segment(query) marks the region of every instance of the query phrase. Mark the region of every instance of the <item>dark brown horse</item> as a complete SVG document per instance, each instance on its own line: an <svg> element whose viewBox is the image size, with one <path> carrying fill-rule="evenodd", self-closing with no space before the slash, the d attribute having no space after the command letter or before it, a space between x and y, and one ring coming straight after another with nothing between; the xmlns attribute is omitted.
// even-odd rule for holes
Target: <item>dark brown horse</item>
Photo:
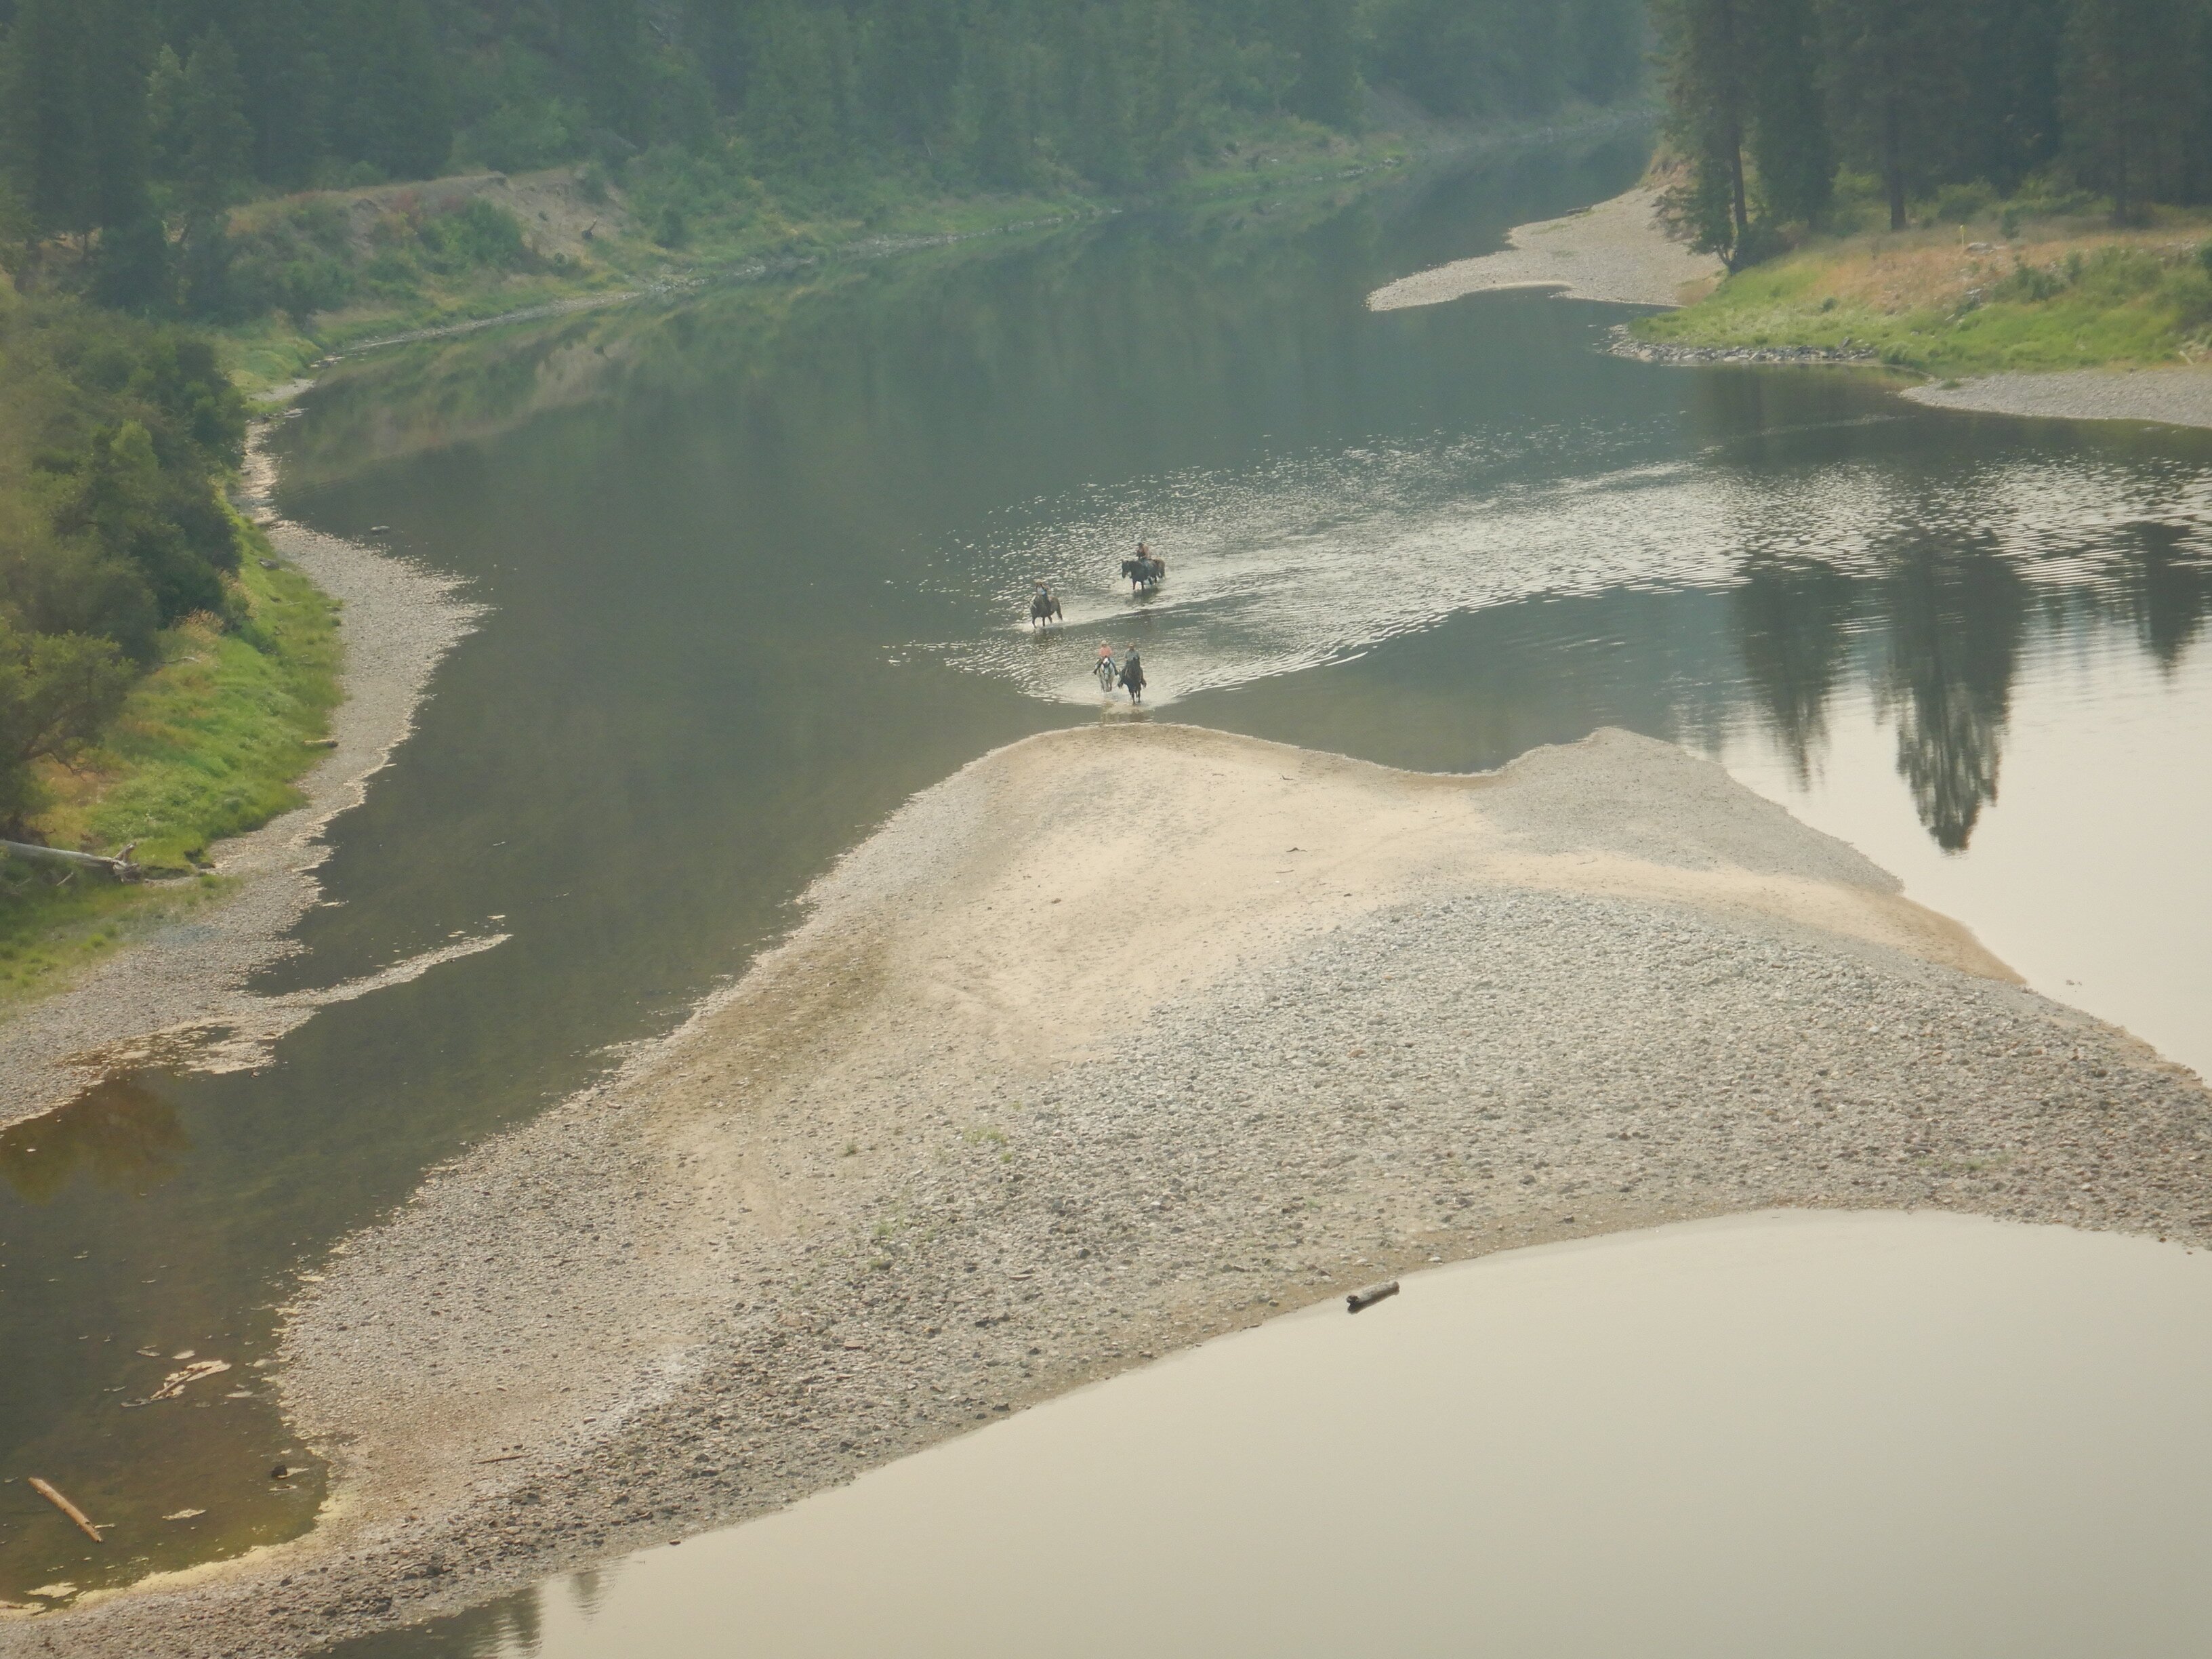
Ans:
<svg viewBox="0 0 2212 1659"><path fill-rule="evenodd" d="M1131 582L1133 592L1152 592L1164 578L1166 568L1164 559L1139 556L1124 560L1121 564L1121 575Z"/></svg>

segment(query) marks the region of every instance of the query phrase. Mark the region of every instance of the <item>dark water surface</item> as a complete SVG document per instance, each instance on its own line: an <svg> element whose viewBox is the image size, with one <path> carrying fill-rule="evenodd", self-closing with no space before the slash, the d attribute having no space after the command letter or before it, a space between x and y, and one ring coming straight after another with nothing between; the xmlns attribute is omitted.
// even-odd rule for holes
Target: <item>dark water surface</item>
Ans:
<svg viewBox="0 0 2212 1659"><path fill-rule="evenodd" d="M1468 769L1612 723L1686 742L1870 852L2032 977L2195 1064L2212 1063L2212 961L2196 935L2212 900L2201 843L2212 683L2197 637L2212 594L2207 434L2030 423L1922 411L1841 374L1657 370L1591 350L1623 311L1514 293L1377 317L1360 303L1373 286L1625 186L1643 155L1634 138L1589 154L1493 161L1453 177L1174 222L1123 220L1023 245L1006 240L428 347L342 370L287 428L286 510L465 574L492 614L442 669L416 733L334 831L327 896L271 986L332 983L495 926L510 943L319 1014L250 1077L137 1075L0 1141L0 1600L59 1583L103 1585L297 1532L323 1492L258 1380L279 1304L336 1239L402 1200L424 1169L574 1088L746 964L809 878L907 797L1000 742L1102 714L1084 671L1097 642L1141 641L1162 716L1434 769ZM1112 568L1140 532L1172 562L1156 600L1118 593ZM116 1531L97 1552L21 1483L49 1478ZM1033 577L1062 587L1070 625L1042 644L1017 619ZM234 1369L136 1410L186 1349Z"/></svg>

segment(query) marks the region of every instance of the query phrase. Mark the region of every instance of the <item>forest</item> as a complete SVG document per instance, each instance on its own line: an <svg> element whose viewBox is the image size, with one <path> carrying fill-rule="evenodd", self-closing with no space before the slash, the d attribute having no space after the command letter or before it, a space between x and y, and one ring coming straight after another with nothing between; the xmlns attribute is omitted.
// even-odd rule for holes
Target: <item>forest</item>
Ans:
<svg viewBox="0 0 2212 1659"><path fill-rule="evenodd" d="M2118 223L2138 222L2152 204L2198 204L2212 197L2212 9L2203 0L1654 0L1653 16L1672 140L1686 173L1675 205L1700 244L1741 268L1778 249L1793 228L1852 228L1866 220L1903 230L1918 206L1944 222L1961 222L1996 203L2024 197L2030 206L2106 207Z"/></svg>
<svg viewBox="0 0 2212 1659"><path fill-rule="evenodd" d="M734 200L761 191L855 201L900 191L1140 190L1170 178L1243 115L1288 115L1341 130L1361 123L1364 82L1393 85L1438 116L1532 116L1576 97L1603 104L1638 82L1644 41L1638 0L0 0L6 31L0 70L0 236L16 248L64 243L85 249L90 289L108 305L218 316L240 302L226 288L226 210L248 197L483 170L520 172L566 162L684 174L694 191Z"/></svg>

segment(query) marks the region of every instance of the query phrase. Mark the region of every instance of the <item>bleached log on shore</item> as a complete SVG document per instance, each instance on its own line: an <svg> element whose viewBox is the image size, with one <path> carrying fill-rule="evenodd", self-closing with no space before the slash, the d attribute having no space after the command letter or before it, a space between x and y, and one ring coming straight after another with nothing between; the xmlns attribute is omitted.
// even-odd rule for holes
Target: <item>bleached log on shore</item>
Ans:
<svg viewBox="0 0 2212 1659"><path fill-rule="evenodd" d="M140 876L140 867L130 861L128 855L113 858L33 844L0 840L0 852L34 861L64 864L73 867L95 869L119 881L134 881Z"/></svg>

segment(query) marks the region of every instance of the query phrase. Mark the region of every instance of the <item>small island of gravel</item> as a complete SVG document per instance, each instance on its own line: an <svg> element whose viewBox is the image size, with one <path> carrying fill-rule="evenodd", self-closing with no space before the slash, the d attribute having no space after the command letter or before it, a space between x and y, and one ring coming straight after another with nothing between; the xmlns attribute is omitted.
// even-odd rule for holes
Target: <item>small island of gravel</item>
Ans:
<svg viewBox="0 0 2212 1659"><path fill-rule="evenodd" d="M2026 991L1960 927L1911 903L1875 866L1680 750L1614 731L1476 776L1423 775L1192 727L1127 725L1059 732L1000 749L916 798L821 882L795 934L622 1074L436 1171L389 1223L351 1240L289 1309L282 1387L294 1421L336 1467L332 1507L310 1537L0 1632L0 1652L272 1656L478 1601L555 1571L750 1516L1152 1356L1417 1265L1539 1242L1769 1206L1925 1206L2205 1241L2212 1231L2199 1161L2212 1141L2203 1087L2125 1035ZM1099 799L1143 801L1144 811L1101 822Z"/></svg>

